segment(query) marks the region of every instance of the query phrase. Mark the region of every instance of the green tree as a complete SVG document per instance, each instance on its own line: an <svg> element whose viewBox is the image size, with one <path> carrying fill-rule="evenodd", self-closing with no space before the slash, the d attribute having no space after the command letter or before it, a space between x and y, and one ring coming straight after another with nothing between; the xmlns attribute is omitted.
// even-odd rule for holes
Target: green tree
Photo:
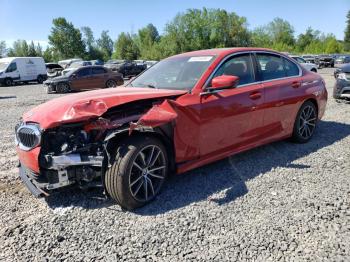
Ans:
<svg viewBox="0 0 350 262"><path fill-rule="evenodd" d="M35 48L36 55L40 57L43 57L43 53L42 48L40 44L41 43L38 43Z"/></svg>
<svg viewBox="0 0 350 262"><path fill-rule="evenodd" d="M53 19L53 26L51 30L51 33L48 38L53 50L60 59L70 58L77 57L84 57L85 47L84 43L82 39L82 35L79 29L75 28L73 24L62 17L58 17L60 18Z"/></svg>
<svg viewBox="0 0 350 262"><path fill-rule="evenodd" d="M139 55L139 50L132 36L128 33L126 33L122 32L118 37L117 41L115 43L115 52L113 53L113 57L116 58L131 60L137 59Z"/></svg>
<svg viewBox="0 0 350 262"><path fill-rule="evenodd" d="M343 48L342 44L339 43L336 39L334 35L329 35L325 40L325 53L329 54L340 53L341 53Z"/></svg>
<svg viewBox="0 0 350 262"><path fill-rule="evenodd" d="M100 52L102 56L102 59L105 61L109 60L111 58L113 51L113 42L107 31L102 31L101 34L100 38L97 41L97 45Z"/></svg>
<svg viewBox="0 0 350 262"><path fill-rule="evenodd" d="M47 47L43 53L43 55L42 55L46 63L47 62L51 62L55 61L54 57L53 56L53 52L51 48Z"/></svg>
<svg viewBox="0 0 350 262"><path fill-rule="evenodd" d="M97 45L92 31L90 27L89 27L86 26L81 28L82 34L83 34L83 38L82 38L86 48L86 52L85 57L87 60L100 59L101 56L97 47Z"/></svg>
<svg viewBox="0 0 350 262"><path fill-rule="evenodd" d="M344 41L344 50L348 52L350 51L350 10L349 10L346 17L347 19L345 32Z"/></svg>
<svg viewBox="0 0 350 262"><path fill-rule="evenodd" d="M140 58L145 59L155 59L155 54L154 50L155 44L159 41L160 37L157 28L152 24L148 24L147 26L143 28L138 31L137 42L138 47L140 51Z"/></svg>
<svg viewBox="0 0 350 262"><path fill-rule="evenodd" d="M8 56L13 57L22 57L29 56L29 48L27 42L24 40L16 40L13 44L12 48L10 48L8 52Z"/></svg>
<svg viewBox="0 0 350 262"><path fill-rule="evenodd" d="M6 42L4 41L0 41L0 58L4 57L6 54L7 50L6 46Z"/></svg>
<svg viewBox="0 0 350 262"><path fill-rule="evenodd" d="M251 36L252 40L252 45L258 47L271 48L272 44L272 40L266 27L262 26L261 27L255 28L252 32Z"/></svg>
<svg viewBox="0 0 350 262"><path fill-rule="evenodd" d="M30 45L28 47L28 56L33 57L37 56L35 45L33 41L31 41Z"/></svg>
<svg viewBox="0 0 350 262"><path fill-rule="evenodd" d="M267 31L269 34L271 38L274 43L282 43L289 46L293 46L295 44L294 33L294 29L292 25L287 21L280 18L275 18L274 20L267 25Z"/></svg>
<svg viewBox="0 0 350 262"><path fill-rule="evenodd" d="M309 27L304 34L300 34L296 42L296 48L297 52L303 53L306 47L315 42L319 41L320 33L320 31L316 30L314 30L310 27Z"/></svg>

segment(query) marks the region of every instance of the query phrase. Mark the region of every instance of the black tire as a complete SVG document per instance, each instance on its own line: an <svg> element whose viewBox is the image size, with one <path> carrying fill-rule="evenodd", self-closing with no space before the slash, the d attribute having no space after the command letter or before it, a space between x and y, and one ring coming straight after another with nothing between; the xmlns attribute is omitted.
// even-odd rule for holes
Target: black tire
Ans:
<svg viewBox="0 0 350 262"><path fill-rule="evenodd" d="M312 68L311 71L315 73L317 73L317 69L316 68Z"/></svg>
<svg viewBox="0 0 350 262"><path fill-rule="evenodd" d="M56 88L56 92L59 93L67 93L71 91L71 89L68 83L66 83L62 82L64 83L59 83Z"/></svg>
<svg viewBox="0 0 350 262"><path fill-rule="evenodd" d="M107 80L105 85L107 89L108 88L113 88L117 86L116 80L115 82L113 79L108 79L110 80Z"/></svg>
<svg viewBox="0 0 350 262"><path fill-rule="evenodd" d="M113 199L122 207L128 210L132 210L140 207L152 201L160 191L168 173L168 161L167 152L163 144L157 138L146 136L147 137L135 136L126 139L118 145L115 155L115 160L111 167L106 170L105 177L105 186L108 194ZM152 147L154 148L152 152L160 152L157 156L153 165L146 166L153 160L147 157L147 152L151 152ZM158 170L154 171L151 170L157 169L157 165L159 165ZM145 174L144 169L148 169Z"/></svg>
<svg viewBox="0 0 350 262"><path fill-rule="evenodd" d="M300 108L295 121L293 131L292 139L294 142L301 143L305 143L309 141L312 137L316 129L316 128L318 117L317 109L313 102L309 101L306 101Z"/></svg>
<svg viewBox="0 0 350 262"><path fill-rule="evenodd" d="M39 75L37 78L37 82L40 84L41 84L45 81L44 80L43 76Z"/></svg>
<svg viewBox="0 0 350 262"><path fill-rule="evenodd" d="M12 86L13 84L13 80L10 78L6 78L4 82L5 85L8 86Z"/></svg>

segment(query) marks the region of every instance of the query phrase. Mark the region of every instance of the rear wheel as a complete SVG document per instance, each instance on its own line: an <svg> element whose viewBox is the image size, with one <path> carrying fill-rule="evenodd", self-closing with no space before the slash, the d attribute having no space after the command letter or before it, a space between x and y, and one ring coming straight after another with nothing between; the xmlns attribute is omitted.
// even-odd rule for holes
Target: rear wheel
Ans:
<svg viewBox="0 0 350 262"><path fill-rule="evenodd" d="M311 71L315 73L317 73L317 69L316 68L312 68Z"/></svg>
<svg viewBox="0 0 350 262"><path fill-rule="evenodd" d="M110 196L121 206L126 209L131 210L142 206L153 200L160 191L167 175L168 169L168 160L166 150L162 143L158 139L151 137L132 137L126 139L122 144L118 146L113 165L106 171L105 180L106 189Z"/></svg>
<svg viewBox="0 0 350 262"><path fill-rule="evenodd" d="M67 93L71 91L70 87L68 83L59 83L56 88L56 92L59 93Z"/></svg>
<svg viewBox="0 0 350 262"><path fill-rule="evenodd" d="M117 85L116 81L115 81L111 79L106 82L106 87L108 88L112 88L117 86Z"/></svg>
<svg viewBox="0 0 350 262"><path fill-rule="evenodd" d="M317 110L315 106L311 101L306 101L301 107L297 115L294 125L294 127L292 139L296 142L301 143L305 143L309 141L312 137L314 133L316 127L317 121Z"/></svg>

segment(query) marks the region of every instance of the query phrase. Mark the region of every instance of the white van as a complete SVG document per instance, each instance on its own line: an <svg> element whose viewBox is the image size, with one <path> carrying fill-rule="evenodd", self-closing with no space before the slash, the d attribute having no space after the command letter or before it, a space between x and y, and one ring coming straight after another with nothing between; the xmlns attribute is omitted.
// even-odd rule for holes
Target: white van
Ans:
<svg viewBox="0 0 350 262"><path fill-rule="evenodd" d="M47 72L44 60L42 57L9 57L5 58L0 58L0 84L4 84L9 86L16 82L22 82L35 81L41 83L47 79Z"/></svg>

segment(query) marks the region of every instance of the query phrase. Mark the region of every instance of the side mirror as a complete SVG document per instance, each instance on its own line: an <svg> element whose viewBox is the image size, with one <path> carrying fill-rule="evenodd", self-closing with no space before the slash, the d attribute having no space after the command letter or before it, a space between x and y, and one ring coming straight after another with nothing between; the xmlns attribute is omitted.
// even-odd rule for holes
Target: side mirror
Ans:
<svg viewBox="0 0 350 262"><path fill-rule="evenodd" d="M218 76L212 79L211 83L211 87L209 89L210 91L215 90L225 89L234 88L238 85L239 79L239 77L230 75L221 75L223 76Z"/></svg>

